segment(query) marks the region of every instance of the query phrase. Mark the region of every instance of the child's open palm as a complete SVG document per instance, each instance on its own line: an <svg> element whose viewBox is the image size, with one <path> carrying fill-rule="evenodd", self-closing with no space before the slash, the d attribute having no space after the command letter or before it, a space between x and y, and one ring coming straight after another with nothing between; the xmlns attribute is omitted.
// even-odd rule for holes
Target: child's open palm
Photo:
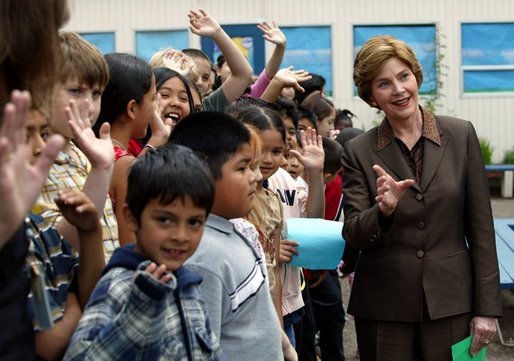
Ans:
<svg viewBox="0 0 514 361"><path fill-rule="evenodd" d="M28 92L12 91L10 103L6 104L3 111L3 123L0 129L0 249L12 236L16 230L22 223L24 218L35 202L47 178L48 172L57 154L64 145L64 138L59 135L53 135L48 139L44 148L34 164L30 164L28 154L29 150L26 143L26 121L31 102L31 98Z"/></svg>
<svg viewBox="0 0 514 361"><path fill-rule="evenodd" d="M300 162L304 165L305 169L323 171L324 158L325 154L323 148L322 136L316 134L316 130L309 127L305 130L301 130L300 133L301 142L303 150L303 154L302 154L295 150L290 150L290 153L297 157Z"/></svg>
<svg viewBox="0 0 514 361"><path fill-rule="evenodd" d="M91 163L92 167L99 169L108 169L112 167L114 163L114 151L110 136L110 126L107 122L101 125L99 137L98 139L91 128L91 122L88 115L89 102L85 100L83 108L79 110L75 100L70 100L70 106L66 108L66 113L68 117L68 122L75 140L80 148L84 153Z"/></svg>
<svg viewBox="0 0 514 361"><path fill-rule="evenodd" d="M274 20L271 24L265 21L264 21L256 26L263 32L263 38L272 43L281 46L285 46L287 42L287 39L285 35L278 26Z"/></svg>
<svg viewBox="0 0 514 361"><path fill-rule="evenodd" d="M283 88L286 87L293 87L297 90L303 93L305 90L299 83L312 79L312 76L307 71L303 70L293 70L293 66L289 66L288 68L284 68L279 70L275 76L275 79L280 82Z"/></svg>
<svg viewBox="0 0 514 361"><path fill-rule="evenodd" d="M96 209L92 201L88 198L86 194L79 190L75 189L59 190L58 197L54 200L67 221L78 229L85 232L89 232L97 230L100 226Z"/></svg>
<svg viewBox="0 0 514 361"><path fill-rule="evenodd" d="M218 24L216 20L211 17L205 10L201 9L197 11L191 10L188 15L190 23L190 30L195 34L201 36L205 36L212 37L218 33L221 29L220 25Z"/></svg>

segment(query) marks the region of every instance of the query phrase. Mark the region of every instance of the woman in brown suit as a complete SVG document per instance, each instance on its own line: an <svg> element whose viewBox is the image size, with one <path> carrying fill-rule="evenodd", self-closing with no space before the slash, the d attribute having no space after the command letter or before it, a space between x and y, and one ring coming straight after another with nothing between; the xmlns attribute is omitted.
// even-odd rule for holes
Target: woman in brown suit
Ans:
<svg viewBox="0 0 514 361"><path fill-rule="evenodd" d="M412 49L402 41L389 36L378 36L368 40L356 56L354 67L354 79L360 97L371 106L384 111L385 117L380 125L346 143L343 157L344 177L343 190L346 197L343 234L349 245L361 251L356 270L348 311L355 319L360 356L362 360L451 360L451 345L473 334L473 341L469 353L474 354L487 344L496 331L495 318L501 315L499 296L499 276L488 184L475 130L470 122L450 117L436 116L419 106L419 88L423 79L421 67Z"/></svg>

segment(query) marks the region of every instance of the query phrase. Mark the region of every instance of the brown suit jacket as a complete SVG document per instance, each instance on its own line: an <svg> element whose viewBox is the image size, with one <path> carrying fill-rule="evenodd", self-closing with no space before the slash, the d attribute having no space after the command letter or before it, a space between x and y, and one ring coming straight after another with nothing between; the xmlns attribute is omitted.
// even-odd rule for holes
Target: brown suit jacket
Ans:
<svg viewBox="0 0 514 361"><path fill-rule="evenodd" d="M442 146L425 139L421 182L407 190L399 202L393 216L392 226L385 232L380 229L378 207L374 199L376 195L376 175L372 168L374 164L380 165L396 180L414 178L396 141L381 150L377 150L377 127L346 143L343 158L343 191L346 197L343 235L349 245L361 251L358 261L348 309L349 313L365 319L388 321L418 321L422 319L424 294L430 318L435 319L470 312L475 316L500 316L499 275L489 190L478 140L471 122L449 117L436 117Z"/></svg>

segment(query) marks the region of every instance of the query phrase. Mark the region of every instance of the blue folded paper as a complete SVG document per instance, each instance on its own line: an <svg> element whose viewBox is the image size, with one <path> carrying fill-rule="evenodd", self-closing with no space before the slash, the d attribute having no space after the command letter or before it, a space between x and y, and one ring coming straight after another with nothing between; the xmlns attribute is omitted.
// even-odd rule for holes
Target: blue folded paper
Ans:
<svg viewBox="0 0 514 361"><path fill-rule="evenodd" d="M298 251L298 256L294 256L290 265L300 267L316 270L317 269L335 269L339 264L344 249L345 241L342 236L342 229L343 223L316 218L289 218L286 220L287 228L287 239L299 242Z"/></svg>

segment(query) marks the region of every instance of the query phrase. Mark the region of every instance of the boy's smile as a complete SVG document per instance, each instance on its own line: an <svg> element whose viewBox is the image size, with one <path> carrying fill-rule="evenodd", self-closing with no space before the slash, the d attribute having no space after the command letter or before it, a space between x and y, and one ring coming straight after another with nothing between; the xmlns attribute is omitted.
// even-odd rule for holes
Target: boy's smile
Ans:
<svg viewBox="0 0 514 361"><path fill-rule="evenodd" d="M170 204L163 205L156 199L150 200L144 209L138 223L126 208L129 227L137 236L135 251L159 265L164 264L168 271L173 271L181 267L184 262L196 251L203 233L206 217L206 209L197 207L188 196L183 199L177 199Z"/></svg>

